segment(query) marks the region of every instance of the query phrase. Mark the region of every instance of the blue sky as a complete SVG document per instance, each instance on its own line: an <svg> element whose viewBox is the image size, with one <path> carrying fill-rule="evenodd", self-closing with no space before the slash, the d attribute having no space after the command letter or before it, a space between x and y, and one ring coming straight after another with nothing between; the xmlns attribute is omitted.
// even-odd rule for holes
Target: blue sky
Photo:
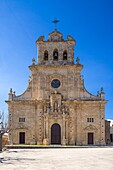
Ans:
<svg viewBox="0 0 113 170"><path fill-rule="evenodd" d="M83 64L84 68L82 72L84 79L86 89L93 94L96 95L102 86L105 92L105 99L110 101L106 105L105 115L106 113L106 119L113 119L113 52L113 0L56 0L58 1L52 0L0 0L0 110L3 110L7 116L7 105L4 101L8 99L9 88L10 90L11 86L18 96L19 95L24 92L27 87L30 73L28 67L31 63L33 57L37 59L37 52L36 43L35 43L39 36L43 35L47 38L48 34L54 30L54 26L51 21L56 17L60 21L57 26L57 28L64 36L65 39L67 35L72 35L78 44L75 47L75 58L79 56L81 64Z"/></svg>

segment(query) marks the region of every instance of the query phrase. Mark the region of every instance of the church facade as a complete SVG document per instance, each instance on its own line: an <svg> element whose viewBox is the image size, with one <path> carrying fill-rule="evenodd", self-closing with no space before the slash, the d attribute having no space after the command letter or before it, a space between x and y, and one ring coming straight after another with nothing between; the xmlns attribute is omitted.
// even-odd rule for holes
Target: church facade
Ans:
<svg viewBox="0 0 113 170"><path fill-rule="evenodd" d="M104 120L105 112L105 105L107 102L104 98L104 92L102 88L96 96L90 93L85 89L84 84L83 76L81 74L81 70L83 69L83 65L80 64L79 58L76 59L76 63L74 63L74 47L76 43L72 36L67 36L67 40L63 40L63 34L56 29L48 35L48 40L46 41L43 36L40 36L36 42L36 44L38 47L38 62L33 59L32 64L29 68L31 72L30 81L29 79L28 87L22 95L18 96L10 88L9 99L5 102L8 104L9 120L9 139L11 144L45 144L49 145L53 144L70 145L105 145L105 118Z"/></svg>

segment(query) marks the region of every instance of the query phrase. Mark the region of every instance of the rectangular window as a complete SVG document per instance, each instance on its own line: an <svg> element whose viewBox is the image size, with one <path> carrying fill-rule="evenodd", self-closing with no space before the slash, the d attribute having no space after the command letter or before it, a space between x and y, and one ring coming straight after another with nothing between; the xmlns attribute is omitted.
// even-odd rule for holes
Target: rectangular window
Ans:
<svg viewBox="0 0 113 170"><path fill-rule="evenodd" d="M94 118L87 118L87 122L94 122Z"/></svg>
<svg viewBox="0 0 113 170"><path fill-rule="evenodd" d="M25 118L19 118L19 122L25 122Z"/></svg>

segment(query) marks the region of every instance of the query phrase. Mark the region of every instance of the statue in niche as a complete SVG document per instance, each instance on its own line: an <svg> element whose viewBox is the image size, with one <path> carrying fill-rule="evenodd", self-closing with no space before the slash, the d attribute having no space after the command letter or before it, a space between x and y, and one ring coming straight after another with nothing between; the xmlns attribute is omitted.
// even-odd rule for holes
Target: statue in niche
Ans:
<svg viewBox="0 0 113 170"><path fill-rule="evenodd" d="M65 108L65 112L68 113L69 113L69 109L67 105Z"/></svg>
<svg viewBox="0 0 113 170"><path fill-rule="evenodd" d="M63 105L62 104L62 109L61 107L62 111L63 114L68 114L69 112L69 108L67 106Z"/></svg>
<svg viewBox="0 0 113 170"><path fill-rule="evenodd" d="M44 105L44 113L48 112L47 111L47 105Z"/></svg>
<svg viewBox="0 0 113 170"><path fill-rule="evenodd" d="M58 105L58 112L61 112L61 108L59 104Z"/></svg>
<svg viewBox="0 0 113 170"><path fill-rule="evenodd" d="M62 112L64 115L65 111L65 107L66 106L62 105Z"/></svg>
<svg viewBox="0 0 113 170"><path fill-rule="evenodd" d="M54 110L54 108L52 104L51 106L51 112L55 111Z"/></svg>
<svg viewBox="0 0 113 170"><path fill-rule="evenodd" d="M55 101L54 106L54 111L57 112L58 112L58 102Z"/></svg>
<svg viewBox="0 0 113 170"><path fill-rule="evenodd" d="M50 105L48 103L47 108L47 113L50 113Z"/></svg>

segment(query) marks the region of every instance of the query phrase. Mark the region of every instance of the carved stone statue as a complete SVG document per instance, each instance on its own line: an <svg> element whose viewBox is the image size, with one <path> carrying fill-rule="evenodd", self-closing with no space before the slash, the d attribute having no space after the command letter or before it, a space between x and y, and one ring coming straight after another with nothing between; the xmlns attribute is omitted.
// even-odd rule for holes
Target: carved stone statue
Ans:
<svg viewBox="0 0 113 170"><path fill-rule="evenodd" d="M47 105L47 113L50 113L50 107L51 106Z"/></svg>
<svg viewBox="0 0 113 170"><path fill-rule="evenodd" d="M47 111L47 107L48 106L44 105L44 113L48 112Z"/></svg>
<svg viewBox="0 0 113 170"><path fill-rule="evenodd" d="M54 106L54 111L57 112L58 112L58 102L55 101Z"/></svg>

